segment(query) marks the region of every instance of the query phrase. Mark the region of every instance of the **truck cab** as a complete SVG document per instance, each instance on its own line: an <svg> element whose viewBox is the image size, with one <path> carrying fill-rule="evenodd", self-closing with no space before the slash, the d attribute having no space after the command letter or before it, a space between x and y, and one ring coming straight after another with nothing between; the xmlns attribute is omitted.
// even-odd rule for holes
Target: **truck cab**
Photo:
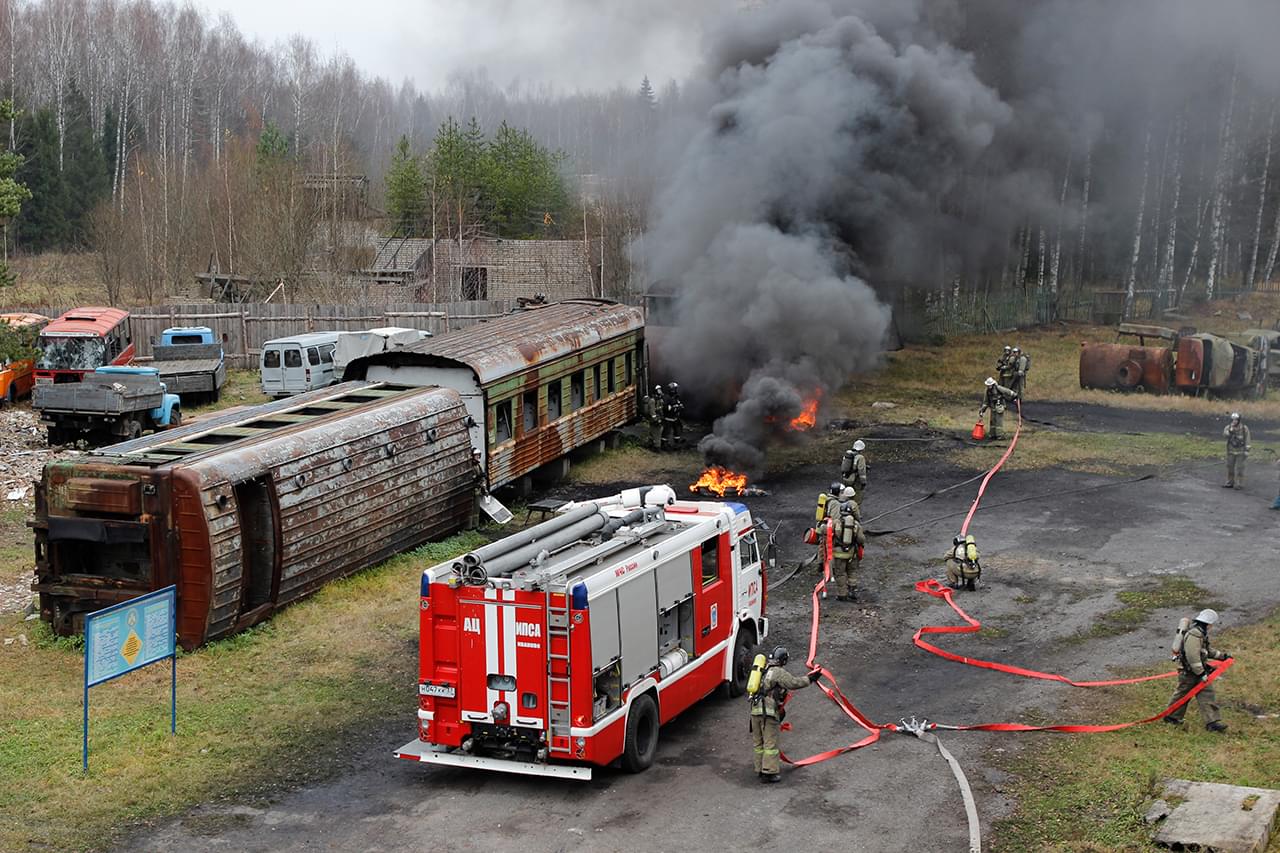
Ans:
<svg viewBox="0 0 1280 853"><path fill-rule="evenodd" d="M212 328L202 326L166 328L153 345L154 365L170 391L189 403L206 402L217 402L226 379L225 354Z"/></svg>
<svg viewBox="0 0 1280 853"><path fill-rule="evenodd" d="M16 313L12 314L0 314L0 323L16 334L6 336L8 347L0 346L0 405L13 405L22 397L29 395L35 382L34 342L40 328L49 322L48 318L38 314Z"/></svg>

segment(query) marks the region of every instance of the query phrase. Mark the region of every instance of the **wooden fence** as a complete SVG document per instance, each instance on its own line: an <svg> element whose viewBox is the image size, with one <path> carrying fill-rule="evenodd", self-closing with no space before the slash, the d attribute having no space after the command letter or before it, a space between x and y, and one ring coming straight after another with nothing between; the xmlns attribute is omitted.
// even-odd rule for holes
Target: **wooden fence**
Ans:
<svg viewBox="0 0 1280 853"><path fill-rule="evenodd" d="M263 342L306 332L333 331L352 331L389 326L416 328L438 334L463 327L507 313L516 306L514 299L441 303L403 303L372 306L279 304L260 303L224 304L197 303L131 308L131 333L140 361L152 358L152 346L164 329L175 326L209 326L222 343L228 367L256 368ZM23 306L0 309L0 313L28 311L55 318L74 307Z"/></svg>

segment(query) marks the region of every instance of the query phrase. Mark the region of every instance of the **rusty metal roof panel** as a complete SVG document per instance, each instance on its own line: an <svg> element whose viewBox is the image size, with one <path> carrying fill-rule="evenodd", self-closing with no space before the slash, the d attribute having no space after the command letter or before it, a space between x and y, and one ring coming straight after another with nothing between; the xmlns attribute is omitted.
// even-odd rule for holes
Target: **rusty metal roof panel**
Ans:
<svg viewBox="0 0 1280 853"><path fill-rule="evenodd" d="M527 306L501 317L354 362L358 365L440 364L457 363L471 368L482 385L518 374L540 363L643 328L644 320L640 309L601 299L576 299L551 304Z"/></svg>

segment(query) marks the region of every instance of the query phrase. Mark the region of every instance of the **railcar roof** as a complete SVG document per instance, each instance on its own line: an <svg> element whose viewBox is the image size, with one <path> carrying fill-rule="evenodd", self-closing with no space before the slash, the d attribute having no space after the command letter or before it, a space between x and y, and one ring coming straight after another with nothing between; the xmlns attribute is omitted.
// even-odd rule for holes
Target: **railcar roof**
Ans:
<svg viewBox="0 0 1280 853"><path fill-rule="evenodd" d="M602 299L576 299L551 304L526 306L498 318L483 321L472 326L357 360L354 365L384 365L465 366L473 370L482 385L522 372L530 367L643 327L643 314L639 309Z"/></svg>

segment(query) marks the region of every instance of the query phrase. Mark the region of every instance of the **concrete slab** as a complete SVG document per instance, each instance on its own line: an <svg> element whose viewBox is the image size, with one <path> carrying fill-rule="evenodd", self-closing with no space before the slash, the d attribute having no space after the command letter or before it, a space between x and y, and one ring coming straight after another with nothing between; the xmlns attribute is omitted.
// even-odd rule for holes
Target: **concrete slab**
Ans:
<svg viewBox="0 0 1280 853"><path fill-rule="evenodd" d="M1164 781L1163 798L1182 800L1161 823L1155 838L1157 844L1179 850L1219 851L1223 853L1262 853L1266 850L1280 804L1280 791L1269 789L1172 779Z"/></svg>

